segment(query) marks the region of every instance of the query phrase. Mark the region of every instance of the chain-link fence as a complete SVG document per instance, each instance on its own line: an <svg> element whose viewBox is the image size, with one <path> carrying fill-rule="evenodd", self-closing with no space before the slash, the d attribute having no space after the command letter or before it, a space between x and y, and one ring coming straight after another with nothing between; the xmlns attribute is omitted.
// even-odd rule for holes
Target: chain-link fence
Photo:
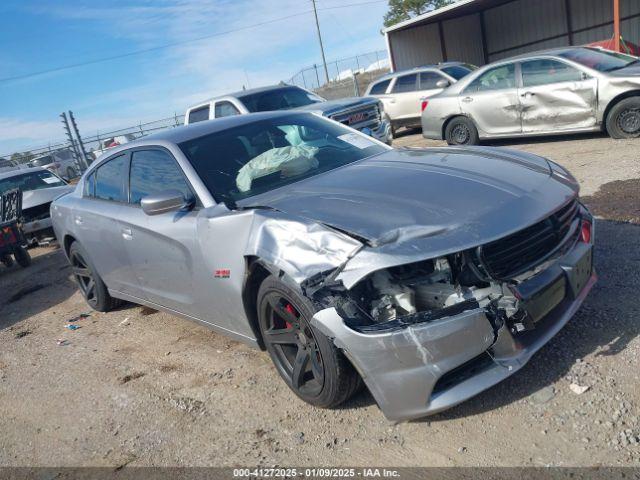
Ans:
<svg viewBox="0 0 640 480"><path fill-rule="evenodd" d="M123 144L164 129L183 125L184 115L174 115L174 116L115 130L105 131L88 132L80 128L86 155L86 160L77 143L75 147L68 141L62 141L34 147L22 152L14 152L0 155L0 159L8 160L19 165L38 164L38 160L49 156L51 161L67 164L67 159L72 159L72 171L80 173L103 152L112 147ZM71 171L66 167L61 172L67 176L66 172Z"/></svg>
<svg viewBox="0 0 640 480"><path fill-rule="evenodd" d="M327 62L329 80L327 84L323 65L319 64L304 68L287 80L286 83L296 85L316 92L328 99L340 98L362 94L370 82L389 71L389 62L386 50L380 50L338 60L334 60Z"/></svg>

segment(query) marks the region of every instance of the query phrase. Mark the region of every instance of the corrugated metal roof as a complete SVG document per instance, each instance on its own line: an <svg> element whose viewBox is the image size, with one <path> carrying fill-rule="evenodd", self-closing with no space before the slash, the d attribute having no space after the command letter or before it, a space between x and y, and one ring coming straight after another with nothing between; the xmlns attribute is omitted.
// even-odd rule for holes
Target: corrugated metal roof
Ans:
<svg viewBox="0 0 640 480"><path fill-rule="evenodd" d="M413 18L393 25L383 30L384 33L389 33L393 31L401 30L422 24L425 24L469 14L507 2L512 0L459 0L456 2L439 9L427 12Z"/></svg>

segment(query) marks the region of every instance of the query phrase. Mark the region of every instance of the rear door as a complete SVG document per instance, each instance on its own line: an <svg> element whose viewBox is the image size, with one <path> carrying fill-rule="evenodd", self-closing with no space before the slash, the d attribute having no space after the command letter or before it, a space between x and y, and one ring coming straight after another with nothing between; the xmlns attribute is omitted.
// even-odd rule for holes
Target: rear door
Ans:
<svg viewBox="0 0 640 480"><path fill-rule="evenodd" d="M551 132L592 127L596 125L597 99L597 79L570 65L558 60L547 58L522 61L520 66L522 77L522 86L519 91L522 113L522 127L524 133Z"/></svg>
<svg viewBox="0 0 640 480"><path fill-rule="evenodd" d="M415 111L420 109L419 102L415 97L419 97L418 92L419 85L418 80L418 73L412 73L397 77L391 89L389 102L385 102L386 112L391 119L395 123L401 124L405 121L420 115Z"/></svg>
<svg viewBox="0 0 640 480"><path fill-rule="evenodd" d="M196 306L193 293L197 291L197 278L202 267L201 259L193 254L199 255L199 247L197 234L197 222L198 208L150 216L144 213L140 205L140 200L149 195L169 190L180 190L187 199L195 199L195 195L181 169L169 151L159 147L142 147L132 151L129 182L130 193L129 197L130 206L127 215L122 217L123 235L126 250L139 287L139 296L144 299L182 313L194 315Z"/></svg>
<svg viewBox="0 0 640 480"><path fill-rule="evenodd" d="M130 267L128 257L123 244L122 229L119 219L125 216L130 209L127 200L126 183L129 154L120 154L108 160L94 170L85 182L84 200L82 211L74 211L73 216L78 240L90 256L90 260L109 289L133 295L138 289Z"/></svg>
<svg viewBox="0 0 640 480"><path fill-rule="evenodd" d="M516 82L516 66L513 62L494 67L484 72L466 87L459 97L460 107L462 111L473 119L481 135L501 135L518 134L522 132L521 121L519 94Z"/></svg>

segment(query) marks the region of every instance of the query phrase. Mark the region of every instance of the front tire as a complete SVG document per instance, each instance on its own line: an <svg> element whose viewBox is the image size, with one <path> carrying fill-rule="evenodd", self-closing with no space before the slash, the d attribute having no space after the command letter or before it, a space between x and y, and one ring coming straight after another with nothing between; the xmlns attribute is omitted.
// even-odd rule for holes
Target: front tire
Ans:
<svg viewBox="0 0 640 480"><path fill-rule="evenodd" d="M18 246L14 251L14 257L16 261L22 268L26 268L30 266L32 262L32 260L30 255L26 248L22 247L23 246Z"/></svg>
<svg viewBox="0 0 640 480"><path fill-rule="evenodd" d="M315 310L310 301L284 284L273 276L268 276L260 286L257 299L259 325L264 343L277 371L292 391L305 402L318 407L327 408L335 407L350 398L360 387L360 377L349 362L328 338L310 324Z"/></svg>
<svg viewBox="0 0 640 480"><path fill-rule="evenodd" d="M102 312L108 312L117 306L118 301L110 296L106 286L88 259L89 258L86 252L79 243L75 242L71 246L69 252L69 256L72 268L73 274L78 285L79 289L88 305L94 310Z"/></svg>
<svg viewBox="0 0 640 480"><path fill-rule="evenodd" d="M472 121L468 117L460 116L452 119L447 125L445 131L445 139L449 145L479 145L479 135L477 129Z"/></svg>
<svg viewBox="0 0 640 480"><path fill-rule="evenodd" d="M636 138L640 137L640 97L631 97L622 100L612 107L607 116L606 123L606 129L610 136L615 139L621 139Z"/></svg>

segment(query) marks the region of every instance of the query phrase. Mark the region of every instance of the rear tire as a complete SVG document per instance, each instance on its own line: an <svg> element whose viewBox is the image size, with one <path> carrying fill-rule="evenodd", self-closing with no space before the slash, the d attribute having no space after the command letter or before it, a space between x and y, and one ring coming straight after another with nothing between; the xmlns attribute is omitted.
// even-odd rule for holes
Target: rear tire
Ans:
<svg viewBox="0 0 640 480"><path fill-rule="evenodd" d="M22 268L26 268L30 266L32 262L31 256L27 250L23 246L18 246L14 251L14 257L16 261Z"/></svg>
<svg viewBox="0 0 640 480"><path fill-rule="evenodd" d="M631 97L622 100L612 107L607 116L606 123L606 129L609 135L615 139L621 139L636 138L640 137L640 97Z"/></svg>
<svg viewBox="0 0 640 480"><path fill-rule="evenodd" d="M479 145L479 135L477 129L474 124L469 118L462 116L458 116L449 121L445 129L445 139L449 145Z"/></svg>
<svg viewBox="0 0 640 480"><path fill-rule="evenodd" d="M111 297L106 286L89 260L89 256L79 243L75 242L71 244L69 251L69 256L75 279L78 285L79 289L88 305L94 310L102 312L108 312L118 305L119 301Z"/></svg>
<svg viewBox="0 0 640 480"><path fill-rule="evenodd" d="M325 335L311 325L310 322L315 310L310 301L273 276L268 276L261 285L257 297L259 327L267 350L278 372L290 389L305 402L318 407L327 408L335 407L350 398L359 388L361 384L360 376L343 354Z"/></svg>

